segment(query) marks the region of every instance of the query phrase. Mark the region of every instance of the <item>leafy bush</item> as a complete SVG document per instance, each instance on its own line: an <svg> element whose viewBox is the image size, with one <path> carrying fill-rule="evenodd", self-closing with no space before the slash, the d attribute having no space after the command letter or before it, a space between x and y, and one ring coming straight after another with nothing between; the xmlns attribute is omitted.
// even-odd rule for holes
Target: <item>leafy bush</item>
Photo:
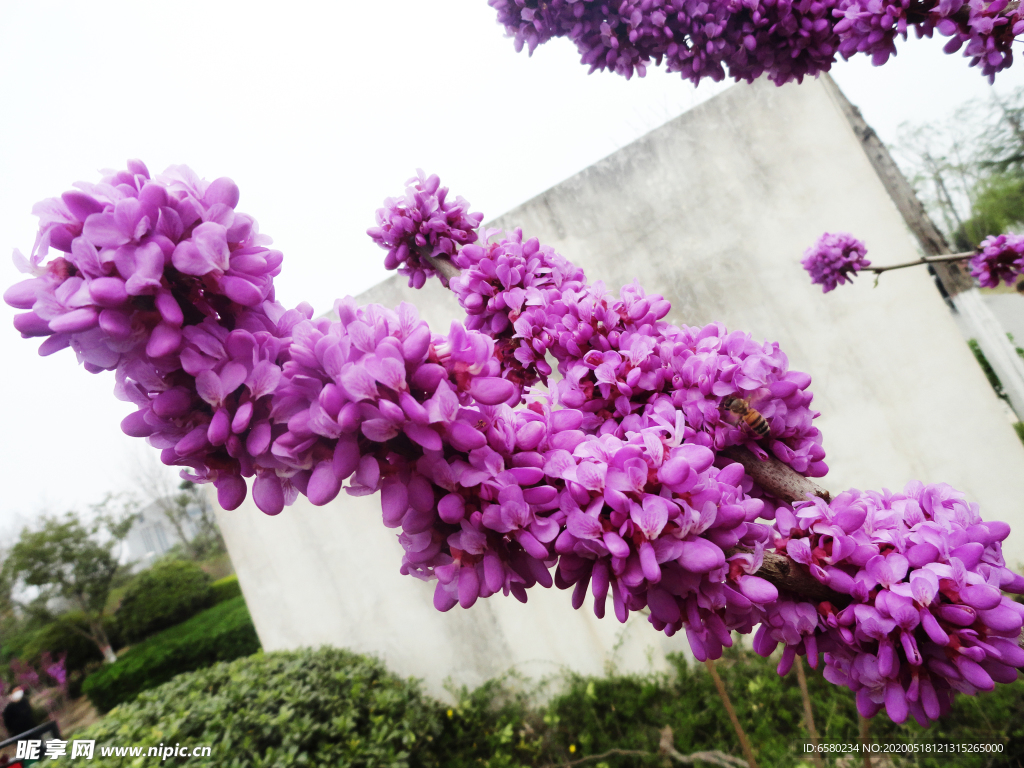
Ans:
<svg viewBox="0 0 1024 768"><path fill-rule="evenodd" d="M689 666L682 656L671 657L670 673L595 677L569 675L545 706L535 704L538 689L512 677L491 681L477 689L454 692L457 703L450 706L425 698L416 686L388 675L379 663L336 649L260 655L183 676L115 711L89 732L102 743L185 743L213 745L213 763L242 768L329 765L445 766L452 768L514 768L567 763L614 750L641 750L652 757L613 755L586 764L614 768L663 764L657 754L661 728L671 726L679 753L720 750L739 757L741 750L710 676L701 665ZM762 768L811 767L798 750L808 739L795 672L779 678L774 662L747 651L732 649L716 665ZM871 738L876 743L1000 744L1001 754L958 754L955 765L976 768L1019 764L1024 758L1024 680L976 697L958 696L952 713L925 730L911 720L896 726L882 714L871 722ZM815 720L823 743L858 743L858 720L852 693L826 682L817 671L807 670ZM917 768L946 768L950 758L921 751L914 758ZM838 755L831 755L825 764L835 766Z"/></svg>
<svg viewBox="0 0 1024 768"><path fill-rule="evenodd" d="M161 630L178 624L211 605L211 588L209 576L192 562L179 560L167 560L156 563L153 567L138 574L127 585L116 615L126 642L137 642Z"/></svg>
<svg viewBox="0 0 1024 768"><path fill-rule="evenodd" d="M458 702L445 710L444 730L438 738L436 750L444 765L453 768L511 768L521 766L541 765L562 760L552 757L549 733L551 718L547 712L534 706L534 699L540 690L512 673L501 678L489 681L473 691L466 689L454 692ZM567 751L564 760L573 759Z"/></svg>
<svg viewBox="0 0 1024 768"><path fill-rule="evenodd" d="M402 680L389 673L380 662L337 649L260 654L183 675L117 709L75 738L97 740L96 755L104 745L175 743L212 746L212 756L181 759L176 765L192 766L229 765L233 768L277 768L287 766L386 766L396 768L445 765L433 755L432 744L443 727L441 706L424 696L416 683ZM107 757L104 765L112 768L133 765L132 758Z"/></svg>
<svg viewBox="0 0 1024 768"><path fill-rule="evenodd" d="M208 666L218 661L231 660L260 651L259 642L244 600L237 597L213 607L176 626L155 635L130 649L115 663L104 667L87 678L81 688L100 711L105 711L132 698L141 691L156 687L179 674Z"/></svg>
<svg viewBox="0 0 1024 768"><path fill-rule="evenodd" d="M241 591L237 575L232 575L213 582L211 585L211 603L215 605L241 595Z"/></svg>

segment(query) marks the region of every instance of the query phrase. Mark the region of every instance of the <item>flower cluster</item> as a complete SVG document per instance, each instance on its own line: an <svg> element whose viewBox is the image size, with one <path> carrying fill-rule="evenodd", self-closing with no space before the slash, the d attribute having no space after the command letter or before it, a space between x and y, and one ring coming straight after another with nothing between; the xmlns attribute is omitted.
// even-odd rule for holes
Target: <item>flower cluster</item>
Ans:
<svg viewBox="0 0 1024 768"><path fill-rule="evenodd" d="M823 653L827 678L856 690L861 711L929 722L947 708L955 691L971 694L1015 677L1024 655L1013 643L1024 613L999 590L1024 592L1024 579L1007 571L999 548L1009 526L982 522L976 508L947 486L912 484L901 494L848 491L829 503L819 499L792 505L749 477L731 451L743 448L810 478L827 472L807 375L791 370L780 348L712 323L700 329L669 324L670 303L633 284L613 297L562 256L518 231L493 239L461 198L450 206L436 176L415 178L403 202L388 201L370 234L418 287L432 271L421 255L445 256L462 272L449 281L468 318L434 335L411 305L358 307L351 297L335 303L334 317L315 318L308 304L289 311L274 301L273 281L282 261L248 216L235 212L238 189L225 178L208 184L181 167L153 180L139 162L40 206L41 231L31 257L15 259L34 276L10 289L4 299L25 311L14 322L25 336L45 336L44 354L71 345L90 371L116 370L117 394L139 406L121 427L159 447L164 463L185 466L187 478L213 482L226 509L242 503L251 476L254 502L266 514L277 514L301 494L320 506L340 494L381 494L383 523L399 532L403 574L436 581L433 604L442 611L502 592L524 601L531 586L570 588L575 609L591 594L596 615L604 616L609 597L618 620L645 609L654 628L670 635L684 629L697 658L718 658L734 632L757 632L753 647L765 656L782 643L781 673L802 653L815 665ZM863 246L848 236L829 236L810 260L827 291L865 264ZM825 601L783 591L758 574L771 547L835 596ZM561 377L546 390L533 387L553 373L552 361ZM43 264L51 246L63 254Z"/></svg>
<svg viewBox="0 0 1024 768"><path fill-rule="evenodd" d="M591 71L606 69L625 76L644 75L648 66L661 64L697 84L704 77L719 81L727 75L750 82L764 73L779 84L828 70L840 44L832 28L831 14L836 0L774 0L739 3L693 3L682 0L630 1L612 4L582 0L553 0L541 3L534 0L488 0L498 12L498 20L514 38L517 51L526 45L530 51L553 37L566 36L574 42Z"/></svg>
<svg viewBox="0 0 1024 768"><path fill-rule="evenodd" d="M624 622L629 612L649 608L652 626L671 635L685 627L691 647L699 659L720 657L722 646L731 646L731 630L749 632L757 620L756 607L771 603L779 596L775 586L754 575L761 564L761 553L769 535L768 526L754 522L764 509L764 501L750 497L744 490L744 473L740 464L714 467L715 453L702 445L680 442L686 432L685 422L666 399L658 401L633 423L623 439L610 433L585 438L572 451L558 450L548 452L544 472L560 476L568 489L560 506L567 513L566 526L554 545L559 557L556 580L561 588L574 586L573 605L580 608L589 585L593 593L595 614L603 617L609 586L616 617ZM577 411L553 411L559 415Z"/></svg>
<svg viewBox="0 0 1024 768"><path fill-rule="evenodd" d="M852 277L872 263L866 259L866 248L864 243L847 233L824 233L806 252L801 264L811 277L812 283L821 285L825 293L835 289L838 285L853 281Z"/></svg>
<svg viewBox="0 0 1024 768"><path fill-rule="evenodd" d="M376 214L377 226L367 229L367 234L381 247L388 251L385 261L386 268L409 276L410 287L421 288L427 278L434 275L434 269L422 258L423 254L436 257L451 257L459 246L474 242L477 238L476 230L482 221L482 213L468 213L469 205L461 196L452 201L447 200L448 188L439 187L440 181L437 175L425 176L421 169L418 176L408 181L405 198L388 198Z"/></svg>
<svg viewBox="0 0 1024 768"><path fill-rule="evenodd" d="M520 229L498 242L487 242L495 232L484 232L484 244L466 246L453 255L452 261L464 271L449 283L467 314L467 326L482 331L495 339L505 377L526 385L546 380L552 369L544 358L549 349L558 360L566 359L566 345L578 351L576 342L558 330L548 327L551 316L550 308L564 296L586 298L589 290L584 273L534 237L524 243ZM583 330L577 327L577 336L584 345ZM598 308L603 318L604 308Z"/></svg>
<svg viewBox="0 0 1024 768"><path fill-rule="evenodd" d="M790 656L800 648L815 665L818 650L824 650L825 677L856 692L859 711L868 718L884 706L890 718L900 723L911 713L923 726L948 711L955 691L970 695L1016 679L1016 669L1024 666L1024 652L1016 644L1024 619L1024 607L1002 595L1000 590L1024 593L1024 578L1007 569L999 544L1011 532L1007 523L982 522L978 508L948 485L911 483L900 493L847 491L827 504L819 499L776 510L775 546L841 596L845 605L820 602L815 616L803 603L790 606L796 622L803 622L803 634L783 638L769 621L763 624L753 647L766 656L781 641Z"/></svg>
<svg viewBox="0 0 1024 768"><path fill-rule="evenodd" d="M978 247L978 253L969 260L970 271L983 287L996 288L1002 281L1011 286L1024 271L1024 236L1010 233L987 237Z"/></svg>
<svg viewBox="0 0 1024 768"><path fill-rule="evenodd" d="M530 50L554 37L567 37L574 42L590 70L606 69L630 77L635 73L642 77L652 62L697 83L706 76L719 81L726 76L750 82L766 72L778 85L829 70L838 53L846 59L859 52L871 55L875 65L883 64L895 50L894 40L913 27L919 35L930 36L935 30L951 38L945 49L952 53L966 45L965 53L989 78L1012 62L1011 43L1024 28L1020 11L1003 0L990 3L938 0L912 4L907 0L767 0L692 2L685 0L627 0L610 4L593 0L488 0L519 51L525 46Z"/></svg>
<svg viewBox="0 0 1024 768"><path fill-rule="evenodd" d="M897 36L906 39L909 28L913 27L919 37L930 37L935 30L949 39L944 49L948 54L963 49L972 66L978 66L991 83L996 73L1012 65L1012 42L1024 29L1024 20L1019 9L1002 0L991 2L965 2L961 0L943 0L918 4L903 0L841 0L833 14L839 20L834 29L841 39L839 52L846 60L858 52L870 55L875 66L883 64L896 53L895 40Z"/></svg>
<svg viewBox="0 0 1024 768"><path fill-rule="evenodd" d="M659 295L648 295L637 285L623 287L618 301L605 294L603 284L588 285L584 273L550 248L540 246L536 238L523 242L521 230L494 242L485 242L462 248L452 259L464 271L450 282L468 316L467 323L493 337L505 377L525 386L544 378L552 370L545 356L551 353L563 378L555 386L556 403L584 412L583 429L589 434L624 434L637 414L657 399L665 399L685 414L689 440L716 450L744 444L763 458L768 451L800 473L819 477L827 472L820 433L814 426L808 375L788 370L788 360L776 344L754 342L747 333L729 332L718 323L701 328L681 328L664 321L671 305ZM725 405L733 400L765 422L762 435Z"/></svg>
<svg viewBox="0 0 1024 768"><path fill-rule="evenodd" d="M75 189L35 206L41 228L29 259L15 252L15 264L33 276L5 292L6 303L27 311L15 317L15 326L25 337L46 336L39 350L44 355L71 346L88 371L116 370L118 397L135 403L139 408L121 426L128 435L149 438L167 464L192 468L196 480L216 482L221 503L231 509L243 501L247 489L243 477L275 464L270 452L270 397L280 376L279 363L291 325L313 311L308 306L288 312L274 301L273 279L279 272L283 254L267 247L271 239L259 233L253 217L235 211L240 191L229 178L206 182L184 166L173 167L155 179L141 162L131 161L127 170L109 174L97 184L79 183ZM51 247L62 254L43 264Z"/></svg>

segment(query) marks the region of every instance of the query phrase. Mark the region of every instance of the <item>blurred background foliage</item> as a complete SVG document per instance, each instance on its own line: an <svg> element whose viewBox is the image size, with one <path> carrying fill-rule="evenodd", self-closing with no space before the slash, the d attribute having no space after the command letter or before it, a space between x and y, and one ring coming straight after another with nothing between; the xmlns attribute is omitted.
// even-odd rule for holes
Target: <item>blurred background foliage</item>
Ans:
<svg viewBox="0 0 1024 768"><path fill-rule="evenodd" d="M740 748L707 670L675 654L666 672L639 675L613 673L598 677L567 675L536 683L511 674L472 690L451 690L451 704L427 697L416 682L395 677L378 661L342 650L326 649L255 655L183 675L120 706L81 738L97 738L99 743L146 743L155 740L212 745L214 762L245 768L314 765L438 766L500 768L578 764L606 768L666 764L658 753L660 732L667 724L673 731L675 748L682 754L718 749L740 758ZM959 696L953 712L925 731L912 721L897 726L881 715L870 722L870 737L875 742L997 744L1003 751L955 757L922 755L888 761L874 758L874 766L1017 766L1024 762L1024 683L1019 681L978 697ZM733 648L717 665L761 768L812 766L799 751L808 738L795 671L781 678L775 671L776 660L764 660L748 650ZM857 743L859 728L853 695L807 670L816 726L824 743ZM862 759L831 755L825 765L862 766ZM650 755L615 755L589 760L612 750L639 750ZM210 758L196 758L183 765L207 765Z"/></svg>
<svg viewBox="0 0 1024 768"><path fill-rule="evenodd" d="M970 251L985 237L1008 231L1018 231L1024 223L1024 88L1004 98L994 93L989 99L966 102L948 121L926 124L905 124L893 149L894 155L934 220L943 230L956 251Z"/></svg>

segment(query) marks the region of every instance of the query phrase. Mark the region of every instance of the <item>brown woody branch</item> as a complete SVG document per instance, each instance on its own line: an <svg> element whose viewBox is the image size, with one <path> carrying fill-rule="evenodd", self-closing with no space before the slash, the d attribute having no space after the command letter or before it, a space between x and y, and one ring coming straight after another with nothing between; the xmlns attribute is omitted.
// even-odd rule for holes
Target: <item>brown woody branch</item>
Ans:
<svg viewBox="0 0 1024 768"><path fill-rule="evenodd" d="M450 280L454 277L460 274L461 270L446 258L436 257L429 255L425 249L421 249L420 254L421 258L429 264L440 276L445 287L448 287Z"/></svg>
<svg viewBox="0 0 1024 768"><path fill-rule="evenodd" d="M765 551L762 564L756 575L771 583L778 589L795 597L817 602L827 601L837 608L845 607L851 600L850 596L835 592L814 578L808 570L786 556L773 552Z"/></svg>
<svg viewBox="0 0 1024 768"><path fill-rule="evenodd" d="M720 454L741 464L746 472L759 486L772 495L789 503L808 500L812 496L817 496L828 502L831 498L830 494L811 480L801 475L787 465L773 458L760 459L747 449L741 446L733 446L719 451Z"/></svg>

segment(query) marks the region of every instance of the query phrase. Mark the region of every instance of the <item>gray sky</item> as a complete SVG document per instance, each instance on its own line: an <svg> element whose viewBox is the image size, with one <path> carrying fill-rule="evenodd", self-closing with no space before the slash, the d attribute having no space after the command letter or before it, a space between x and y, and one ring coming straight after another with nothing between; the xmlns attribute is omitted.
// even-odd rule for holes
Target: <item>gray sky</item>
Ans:
<svg viewBox="0 0 1024 768"><path fill-rule="evenodd" d="M492 219L727 87L711 82L698 88L659 71L631 81L605 73L588 76L571 44L560 40L541 47L532 58L516 53L484 0L390 0L385 15L373 17L374 4L344 0L314 4L265 3L3 2L0 9L0 252L31 249L37 222L29 211L37 200L58 195L77 180L98 181L98 169L123 167L127 158L142 158L154 173L183 162L207 179L230 175L241 187L240 210L253 215L286 256L277 296L289 307L305 299L324 312L336 297L358 293L386 277L380 252L364 234L383 198L402 193L404 181L421 166ZM36 355L37 340L22 340L10 325L14 311L2 304L0 341L5 373L0 380L6 438L0 446L4 493L0 501L0 538L41 512L85 507L109 492L131 487L139 458L155 450L120 433L118 424L131 408L112 397L113 374L93 376L78 367L70 349L44 359ZM863 60L837 65L832 75L885 141L893 141L900 123L939 121L964 101L990 93L988 84L961 56L941 54L941 40L902 42L899 56L881 69ZM1005 91L1024 85L1024 64L997 77L996 89ZM0 265L3 289L21 277L5 257Z"/></svg>

